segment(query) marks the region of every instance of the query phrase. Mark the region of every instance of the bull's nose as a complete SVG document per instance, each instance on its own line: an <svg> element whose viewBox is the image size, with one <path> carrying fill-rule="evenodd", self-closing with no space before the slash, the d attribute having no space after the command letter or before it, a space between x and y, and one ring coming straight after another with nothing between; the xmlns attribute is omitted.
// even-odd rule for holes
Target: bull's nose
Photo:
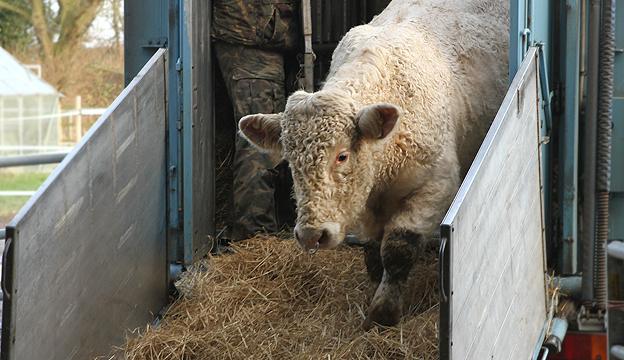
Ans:
<svg viewBox="0 0 624 360"><path fill-rule="evenodd" d="M296 225L295 230L295 236L297 240L304 249L315 249L324 244L328 239L328 234L326 229L320 228L309 227L305 226L301 227Z"/></svg>

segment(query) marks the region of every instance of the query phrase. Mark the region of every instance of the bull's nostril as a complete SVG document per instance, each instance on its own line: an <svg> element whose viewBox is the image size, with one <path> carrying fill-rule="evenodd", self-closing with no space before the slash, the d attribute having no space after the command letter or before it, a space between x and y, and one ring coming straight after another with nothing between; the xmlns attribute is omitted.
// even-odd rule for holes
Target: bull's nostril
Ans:
<svg viewBox="0 0 624 360"><path fill-rule="evenodd" d="M322 245L326 244L329 240L329 234L327 230L323 230L321 235L319 239L318 238L318 242L321 246Z"/></svg>
<svg viewBox="0 0 624 360"><path fill-rule="evenodd" d="M311 249L326 248L332 243L332 233L331 229L327 229L323 227L309 226L296 226L294 233L295 238L303 248L307 250Z"/></svg>

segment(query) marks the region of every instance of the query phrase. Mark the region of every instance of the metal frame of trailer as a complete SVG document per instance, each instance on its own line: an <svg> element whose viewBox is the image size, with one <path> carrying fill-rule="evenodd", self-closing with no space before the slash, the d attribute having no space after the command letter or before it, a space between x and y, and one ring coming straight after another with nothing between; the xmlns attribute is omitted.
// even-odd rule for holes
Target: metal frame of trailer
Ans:
<svg viewBox="0 0 624 360"><path fill-rule="evenodd" d="M127 84L158 48L165 47L169 50L168 112L167 145L167 237L170 272L172 277L184 267L203 257L211 248L215 233L214 222L214 164L213 73L210 40L211 1L195 0L135 0L124 2L125 30L124 34L125 52L125 76Z"/></svg>

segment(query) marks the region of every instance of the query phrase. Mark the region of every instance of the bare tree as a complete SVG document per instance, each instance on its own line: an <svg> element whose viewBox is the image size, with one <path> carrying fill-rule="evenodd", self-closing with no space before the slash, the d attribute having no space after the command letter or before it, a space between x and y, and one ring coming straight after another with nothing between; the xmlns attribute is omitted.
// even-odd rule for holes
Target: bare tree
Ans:
<svg viewBox="0 0 624 360"><path fill-rule="evenodd" d="M27 19L31 22L40 50L40 54L44 62L65 64L70 63L73 58L75 51L82 43L89 27L95 18L104 0L56 0L58 11L53 12L50 6L51 0L27 0L31 8L27 9L19 6L9 0L0 0L0 9L8 10ZM64 75L57 82L57 86L62 87Z"/></svg>
<svg viewBox="0 0 624 360"><path fill-rule="evenodd" d="M112 12L112 25L114 32L114 44L121 57L123 53L122 42L121 38L123 33L123 21L121 7L121 0L111 0Z"/></svg>

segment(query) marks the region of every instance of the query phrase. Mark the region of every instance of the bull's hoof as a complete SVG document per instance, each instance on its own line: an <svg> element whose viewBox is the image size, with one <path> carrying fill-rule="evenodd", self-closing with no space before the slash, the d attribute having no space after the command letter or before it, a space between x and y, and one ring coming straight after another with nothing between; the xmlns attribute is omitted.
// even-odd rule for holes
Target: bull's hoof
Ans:
<svg viewBox="0 0 624 360"><path fill-rule="evenodd" d="M396 299L375 302L369 307L367 316L362 327L367 331L376 326L394 326L400 322L402 316L401 303Z"/></svg>

